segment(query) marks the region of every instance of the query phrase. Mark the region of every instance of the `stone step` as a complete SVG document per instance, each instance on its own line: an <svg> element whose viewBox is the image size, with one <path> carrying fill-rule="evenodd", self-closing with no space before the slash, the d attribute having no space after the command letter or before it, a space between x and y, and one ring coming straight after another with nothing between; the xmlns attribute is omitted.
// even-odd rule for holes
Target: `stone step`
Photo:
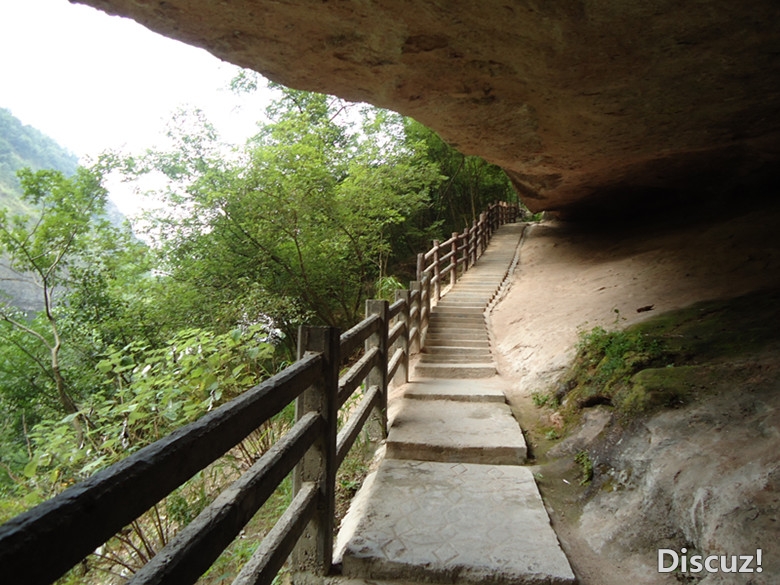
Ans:
<svg viewBox="0 0 780 585"><path fill-rule="evenodd" d="M443 323L429 323L427 330L429 337L440 337L446 339L452 334L461 335L472 336L477 333L484 334L481 336L487 338L487 328L486 324L482 323L481 324L464 322L459 324Z"/></svg>
<svg viewBox="0 0 780 585"><path fill-rule="evenodd" d="M426 348L430 350L440 347L454 347L452 346L468 348L487 348L491 347L487 338L487 334L485 334L484 339L482 339L471 337L472 338L455 339L451 337L439 337L429 336L426 340Z"/></svg>
<svg viewBox="0 0 780 585"><path fill-rule="evenodd" d="M419 400L447 400L477 402L494 402L505 403L506 399L503 387L499 384L484 380L477 381L471 380L453 380L419 379L404 385L404 398Z"/></svg>
<svg viewBox="0 0 780 585"><path fill-rule="evenodd" d="M499 402L474 402L443 400L402 400L399 409L393 420L386 443L386 456L391 458L449 462L478 463L505 465L521 465L526 461L527 449L522 433L507 404Z"/></svg>
<svg viewBox="0 0 780 585"><path fill-rule="evenodd" d="M450 319L449 316L445 317L438 317L434 318L433 317L429 320L428 329L430 330L447 328L448 329L462 328L467 329L486 329L486 323L483 318L471 319Z"/></svg>
<svg viewBox="0 0 780 585"><path fill-rule="evenodd" d="M437 307L432 310L430 318L441 320L441 319L470 320L485 322L484 308L480 309L466 309L442 307L444 308Z"/></svg>
<svg viewBox="0 0 780 585"><path fill-rule="evenodd" d="M491 353L488 345L480 347L476 347L460 346L453 343L449 345L442 344L433 346L429 345L424 348L422 355L445 355L460 356L481 355L490 356Z"/></svg>
<svg viewBox="0 0 780 585"><path fill-rule="evenodd" d="M341 564L344 577L372 580L392 580L472 585L505 584L532 585L575 585L576 579L553 531L530 469L520 466L510 466L412 461L385 459L365 481L342 524L337 540L335 560Z"/></svg>
<svg viewBox="0 0 780 585"><path fill-rule="evenodd" d="M462 286L459 282L455 287L448 292L444 297L458 296L491 295L498 287L500 283L493 283L489 286L480 287L474 286L471 287L467 286Z"/></svg>
<svg viewBox="0 0 780 585"><path fill-rule="evenodd" d="M492 295L488 296L475 297L460 297L457 299L451 299L447 301L448 305L458 306L479 307L484 309L492 299Z"/></svg>
<svg viewBox="0 0 780 585"><path fill-rule="evenodd" d="M479 326L469 327L462 325L437 325L428 327L427 332L429 336L440 337L446 339L451 335L456 335L453 339L457 339L459 335L463 338L470 338L476 337L487 339L487 328L484 324Z"/></svg>
<svg viewBox="0 0 780 585"><path fill-rule="evenodd" d="M440 311L451 312L456 312L477 313L484 314L487 304L485 303L451 303L441 303L432 308L431 313Z"/></svg>
<svg viewBox="0 0 780 585"><path fill-rule="evenodd" d="M457 288L442 297L444 299L460 298L483 297L490 297L498 287L492 287L484 290L470 290Z"/></svg>
<svg viewBox="0 0 780 585"><path fill-rule="evenodd" d="M439 354L437 353L422 353L418 363L423 364L446 363L450 364L485 363L489 363L492 359L491 353L488 351L476 353L459 353L457 354L449 352Z"/></svg>
<svg viewBox="0 0 780 585"><path fill-rule="evenodd" d="M449 314L433 313L429 320L429 327L439 325L445 326L448 325L458 326L467 325L478 325L484 327L486 326L486 320L482 314L474 315L465 315Z"/></svg>
<svg viewBox="0 0 780 585"><path fill-rule="evenodd" d="M486 330L474 330L454 329L452 330L431 332L429 336L425 338L425 347L455 346L462 347L485 347L484 343L489 345L489 338ZM470 344L463 344L462 341L477 341L482 343L480 345L474 346Z"/></svg>
<svg viewBox="0 0 780 585"><path fill-rule="evenodd" d="M442 301L431 310L433 311L440 310L457 311L484 312L486 305L480 304L479 303Z"/></svg>
<svg viewBox="0 0 780 585"><path fill-rule="evenodd" d="M426 344L431 343L435 340L445 342L450 341L471 340L487 342L489 341L487 330L455 328L450 328L445 330L428 331L426 338Z"/></svg>
<svg viewBox="0 0 780 585"><path fill-rule="evenodd" d="M415 375L419 377L446 379L464 379L487 378L491 377L497 374L497 370L494 362L488 363L467 364L453 363L446 364L432 363L418 363L415 367Z"/></svg>
<svg viewBox="0 0 780 585"><path fill-rule="evenodd" d="M470 306L461 306L445 305L439 304L432 309L432 315L446 315L479 316L484 319L484 307L478 305Z"/></svg>
<svg viewBox="0 0 780 585"><path fill-rule="evenodd" d="M446 322L450 320L455 323L464 322L473 322L486 323L484 311L461 312L456 310L450 311L440 311L434 310L431 314L429 320L430 321Z"/></svg>
<svg viewBox="0 0 780 585"><path fill-rule="evenodd" d="M456 306L461 306L480 307L484 309L491 300L493 295L481 295L478 297L458 297L454 299L448 299L446 303Z"/></svg>

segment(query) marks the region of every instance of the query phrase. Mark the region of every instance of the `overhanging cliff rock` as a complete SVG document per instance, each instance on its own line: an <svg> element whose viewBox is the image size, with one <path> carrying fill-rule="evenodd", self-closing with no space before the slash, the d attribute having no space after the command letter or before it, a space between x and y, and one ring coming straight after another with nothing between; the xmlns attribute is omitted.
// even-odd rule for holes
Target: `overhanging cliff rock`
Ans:
<svg viewBox="0 0 780 585"><path fill-rule="evenodd" d="M780 4L773 0L679 2L622 0L546 2L542 1L304 0L79 0L110 13L129 17L160 33L204 48L219 57L293 87L325 92L390 108L423 122L466 154L477 154L505 168L530 210L572 210L600 202L613 206L632 206L642 198L675 203L702 196L723 196L737 206L736 193L762 193L773 180L780 157L780 47Z"/></svg>

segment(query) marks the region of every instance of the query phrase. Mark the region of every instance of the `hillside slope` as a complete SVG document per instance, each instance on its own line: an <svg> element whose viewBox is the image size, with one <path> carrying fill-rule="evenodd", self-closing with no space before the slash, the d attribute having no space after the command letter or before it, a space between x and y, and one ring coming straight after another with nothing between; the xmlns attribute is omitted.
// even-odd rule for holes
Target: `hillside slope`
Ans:
<svg viewBox="0 0 780 585"><path fill-rule="evenodd" d="M701 583L775 583L780 573L780 546L776 539L780 518L780 390L780 243L776 238L780 208L697 224L692 217L666 227L624 226L599 234L593 228L550 222L528 228L509 294L490 318L502 373L514 381L509 399L528 436L536 461L540 487L563 545L583 585ZM660 392L675 387L683 398L649 413L622 420L613 404L587 405L573 422L561 415L567 407L535 406L533 394L569 390L561 384L573 360L580 335L594 327L621 328L634 324L661 334L679 348L667 367L645 369L629 381ZM763 548L762 573L738 576L721 573L658 573L658 548L709 555L751 555ZM593 480L580 486L582 463L586 458L593 467Z"/></svg>
<svg viewBox="0 0 780 585"><path fill-rule="evenodd" d="M78 164L78 158L52 139L33 127L25 125L8 110L0 107L0 205L8 207L15 211L21 211L25 207L18 201L21 194L16 174L19 169L28 167L34 170L49 169L59 170L67 175L74 173Z"/></svg>

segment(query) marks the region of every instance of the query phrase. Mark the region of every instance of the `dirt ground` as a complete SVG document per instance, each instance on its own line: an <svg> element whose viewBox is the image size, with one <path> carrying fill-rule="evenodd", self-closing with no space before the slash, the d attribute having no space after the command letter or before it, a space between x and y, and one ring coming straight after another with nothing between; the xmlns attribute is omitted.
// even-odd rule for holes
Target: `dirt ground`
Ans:
<svg viewBox="0 0 780 585"><path fill-rule="evenodd" d="M652 316L707 300L732 298L756 290L780 286L780 239L776 236L780 218L780 209L696 223L696 217L654 226L636 225L607 230L603 225L576 226L556 221L530 225L523 236L519 260L508 294L491 313L491 332L501 374L510 380L509 402L530 440L531 454L539 456L539 483L556 530L582 585L697 582L706 583L752 583L748 580L720 580L722 576L691 579L650 570L654 561L647 550L618 543L622 539L637 541L636 534L643 530L641 516L631 516L627 508L646 506L654 495L637 490L635 501L597 496L586 505L571 456L555 459L544 455L552 443L527 429L550 427L550 412L533 406L532 393L551 390L572 360L579 332L599 325L608 329L626 326ZM644 440L663 429L665 441L677 446L657 455L680 467L669 479L670 486L685 476L686 462L695 456L681 446L708 435L698 427L695 435L671 437L678 428L694 426L673 414L647 423L636 436ZM761 387L763 411L729 423L735 435L746 425L765 425L776 417L774 396ZM767 486L777 479L777 437L769 451L753 453L756 458L768 457L768 467L759 474ZM604 429L607 419L596 410L589 413L579 432L589 440ZM771 385L777 381L775 356L758 356L749 368L772 373ZM671 486L668 506L684 516L692 494L674 493ZM705 539L703 529L688 526L682 518L675 527L683 540ZM745 502L723 511L709 511L711 523L722 525L724 517L744 512ZM620 456L642 458L651 450L642 443ZM666 481L663 473L647 466L645 483ZM620 516L627 523L638 523L629 535L625 527L607 526ZM648 518L647 530L659 530L664 518ZM708 542L725 542L714 527ZM728 419L729 405L712 405L722 409L716 414ZM768 522L768 530L780 531L775 515ZM695 473L691 480L690 491L700 490ZM716 477L725 463L719 461L711 471ZM776 511L778 498L772 491L772 509ZM740 492L739 497L746 501L756 496ZM705 416L717 417L713 410ZM583 513L590 525L585 527Z"/></svg>

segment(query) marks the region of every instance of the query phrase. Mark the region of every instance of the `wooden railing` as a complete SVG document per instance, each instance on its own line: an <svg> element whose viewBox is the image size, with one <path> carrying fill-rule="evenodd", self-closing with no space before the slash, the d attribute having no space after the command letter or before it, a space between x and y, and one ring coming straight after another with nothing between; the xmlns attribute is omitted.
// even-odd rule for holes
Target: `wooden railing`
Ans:
<svg viewBox="0 0 780 585"><path fill-rule="evenodd" d="M499 226L509 222L515 222L518 215L518 205L503 202L497 202L490 205L487 210L481 213L478 219L473 220L471 227L467 227L462 233L454 232L448 240L441 242L434 240L432 249L417 256L417 280L422 281L427 275L433 288L433 299L437 303L442 293L442 287L445 277L449 276L448 283L454 285L459 275L468 270L485 250L493 234Z"/></svg>
<svg viewBox="0 0 780 585"><path fill-rule="evenodd" d="M422 255L417 281L412 282L409 290L396 291L396 301L370 300L366 302L366 319L341 335L335 328L300 327L297 362L205 416L0 526L0 569L4 583L50 584L194 475L230 451L264 423L296 400L296 424L129 580L130 584L193 583L208 569L292 470L294 498L289 506L232 583L239 585L270 583L291 553L295 572L326 576L332 569L336 472L369 419L375 420L380 433L386 435L388 386L391 381L402 384L408 381L409 355L422 347L433 297L439 299L441 278L450 273L450 283L469 268L484 250L498 225L516 219L517 207L501 203L492 205L472 226ZM359 388L364 394L339 431L337 423L339 413ZM347 360L354 364L339 378L340 365Z"/></svg>

